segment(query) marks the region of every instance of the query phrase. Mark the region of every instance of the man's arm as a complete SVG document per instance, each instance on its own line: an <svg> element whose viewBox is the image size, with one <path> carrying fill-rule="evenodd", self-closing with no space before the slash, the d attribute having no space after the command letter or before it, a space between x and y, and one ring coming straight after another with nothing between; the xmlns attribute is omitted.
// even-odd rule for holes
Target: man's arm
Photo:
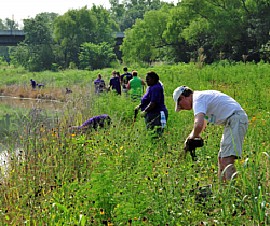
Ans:
<svg viewBox="0 0 270 226"><path fill-rule="evenodd" d="M131 89L130 82L129 80L126 87L126 89L130 90Z"/></svg>
<svg viewBox="0 0 270 226"><path fill-rule="evenodd" d="M205 129L206 125L206 123L204 119L205 114L204 113L200 113L194 116L194 124L193 129L188 138L189 139L200 138L200 136L201 132Z"/></svg>

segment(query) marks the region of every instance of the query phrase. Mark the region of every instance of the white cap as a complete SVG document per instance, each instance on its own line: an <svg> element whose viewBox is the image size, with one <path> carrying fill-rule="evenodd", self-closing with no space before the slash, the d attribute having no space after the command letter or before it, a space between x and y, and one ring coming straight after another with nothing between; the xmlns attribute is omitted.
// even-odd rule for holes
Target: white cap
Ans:
<svg viewBox="0 0 270 226"><path fill-rule="evenodd" d="M179 86L181 87L177 87L174 91L173 93L173 97L175 104L175 111L177 112L181 110L178 108L178 100L181 95L188 87L186 86Z"/></svg>

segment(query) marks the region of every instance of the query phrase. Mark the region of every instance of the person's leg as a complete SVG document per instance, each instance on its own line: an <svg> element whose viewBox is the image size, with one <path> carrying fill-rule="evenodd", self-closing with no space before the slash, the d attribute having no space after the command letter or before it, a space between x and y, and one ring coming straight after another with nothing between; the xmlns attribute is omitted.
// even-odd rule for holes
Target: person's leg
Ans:
<svg viewBox="0 0 270 226"><path fill-rule="evenodd" d="M236 158L234 157L236 156L230 156L226 157L218 157L218 176L221 181L225 182L231 180L234 173L236 172L234 164Z"/></svg>
<svg viewBox="0 0 270 226"><path fill-rule="evenodd" d="M248 121L247 117L244 113L240 112L235 114L228 119L225 126L223 135L221 139L218 163L219 168L218 173L219 178L223 181L227 181L232 179L233 174L236 172L234 164L236 158L241 158L242 154L242 149L245 133L246 135Z"/></svg>

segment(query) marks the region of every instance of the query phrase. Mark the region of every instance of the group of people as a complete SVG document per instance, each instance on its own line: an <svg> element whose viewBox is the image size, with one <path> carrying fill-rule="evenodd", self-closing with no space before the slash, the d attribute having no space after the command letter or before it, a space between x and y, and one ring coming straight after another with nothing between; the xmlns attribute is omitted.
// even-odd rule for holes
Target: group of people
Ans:
<svg viewBox="0 0 270 226"><path fill-rule="evenodd" d="M36 89L37 87L40 88L44 87L44 84L38 83L34 80L32 79L30 79L30 84L32 88L32 89Z"/></svg>
<svg viewBox="0 0 270 226"><path fill-rule="evenodd" d="M193 90L187 86L179 86L174 91L172 96L175 103L175 111L178 112L184 110L193 110L194 120L193 130L191 131L186 140L184 146L187 146L189 140L197 139L201 139L202 133L208 124L223 125L224 127L224 131L221 137L220 146L218 154L218 167L219 165L218 175L221 180L226 181L230 180L237 174L234 166L235 160L242 157L242 153L244 138L246 134L248 126L248 117L246 113L239 103L231 97L216 90L203 90L201 91ZM146 80L147 88L145 93L141 98L140 102L135 109L135 112L140 112L141 117L145 119L147 129L151 130L156 129L156 131L159 136L163 133L168 117L168 111L165 102L163 85L159 80L159 75L152 71L151 71L146 74ZM138 80L136 71L133 71L132 78L125 83L122 82L122 90L128 89L127 90L137 87L145 85L145 84L142 80ZM114 70L113 75L109 86L116 90L118 94L121 94L121 89L120 85L124 78L120 78ZM134 94L139 96L142 91L141 89L135 89Z"/></svg>
<svg viewBox="0 0 270 226"><path fill-rule="evenodd" d="M124 73L121 76L120 72L114 71L116 70L112 71L112 76L110 79L108 87L107 88L105 82L102 78L101 73L100 75L99 73L97 78L94 82L95 89L95 93L98 94L111 90L119 95L123 94L122 93L122 92L126 94L129 92L132 99L137 99L142 97L144 91L144 87L146 84L142 79L138 77L138 72L134 70L132 72L128 72L127 66L123 68Z"/></svg>

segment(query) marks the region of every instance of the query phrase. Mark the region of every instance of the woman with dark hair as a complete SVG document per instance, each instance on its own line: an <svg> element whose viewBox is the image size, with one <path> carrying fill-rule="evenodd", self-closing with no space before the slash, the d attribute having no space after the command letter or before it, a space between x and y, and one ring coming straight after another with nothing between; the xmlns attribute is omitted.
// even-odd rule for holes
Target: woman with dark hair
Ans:
<svg viewBox="0 0 270 226"><path fill-rule="evenodd" d="M144 95L141 99L141 103L135 108L135 112L137 112L141 109L141 117L144 117L147 129L151 130L155 129L159 137L162 134L168 117L168 113L164 100L164 90L160 82L159 83L159 78L158 74L152 71L151 71L147 73L146 78L146 82L148 86L148 87L145 94Z"/></svg>

